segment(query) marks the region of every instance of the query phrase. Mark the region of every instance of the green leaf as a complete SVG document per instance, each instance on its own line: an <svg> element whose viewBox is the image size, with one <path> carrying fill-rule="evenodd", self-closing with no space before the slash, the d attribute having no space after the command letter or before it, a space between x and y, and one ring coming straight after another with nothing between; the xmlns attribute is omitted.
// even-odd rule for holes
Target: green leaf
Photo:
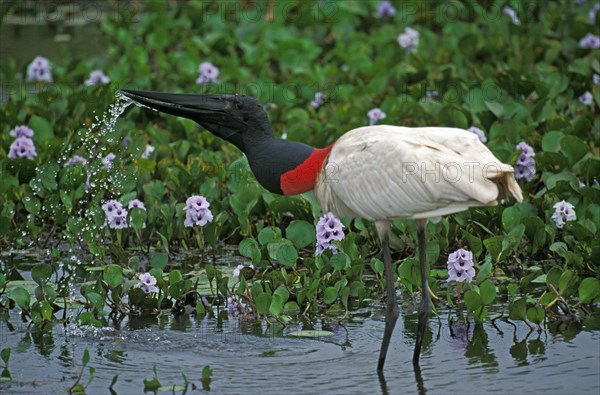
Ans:
<svg viewBox="0 0 600 395"><path fill-rule="evenodd" d="M559 280L558 285L558 290L561 295L565 297L569 296L575 292L575 288L579 280L579 279L575 272L571 270L565 270L562 274Z"/></svg>
<svg viewBox="0 0 600 395"><path fill-rule="evenodd" d="M493 268L491 256L487 255L484 263L480 268L478 274L477 272L476 280L480 283L486 279L492 272Z"/></svg>
<svg viewBox="0 0 600 395"><path fill-rule="evenodd" d="M180 270L172 270L169 274L168 279L169 277L169 284L172 285L184 279Z"/></svg>
<svg viewBox="0 0 600 395"><path fill-rule="evenodd" d="M590 277L586 278L580 283L578 291L579 297L579 302L583 304L591 303L600 296L600 280L596 278Z"/></svg>
<svg viewBox="0 0 600 395"><path fill-rule="evenodd" d="M89 363L90 357L90 355L88 349L85 349L84 352L82 359L82 363L84 367L85 366Z"/></svg>
<svg viewBox="0 0 600 395"><path fill-rule="evenodd" d="M483 304L489 305L490 304L495 300L496 296L496 286L489 280L485 280L480 286L480 293Z"/></svg>
<svg viewBox="0 0 600 395"><path fill-rule="evenodd" d="M532 322L538 325L542 323L545 317L545 312L543 307L538 305L538 306L531 307L527 309L527 319Z"/></svg>
<svg viewBox="0 0 600 395"><path fill-rule="evenodd" d="M514 301L509 307L509 318L513 320L521 320L526 321L526 316L527 312L526 311L527 307L526 298L522 297Z"/></svg>
<svg viewBox="0 0 600 395"><path fill-rule="evenodd" d="M267 244L267 249L270 257L274 259L287 266L294 267L298 256L297 250L289 240L283 239L278 240Z"/></svg>
<svg viewBox="0 0 600 395"><path fill-rule="evenodd" d="M338 252L338 253L332 256L330 260L330 264L338 271L341 271L349 267L350 267L350 261L351 263L350 257L346 254L342 252Z"/></svg>
<svg viewBox="0 0 600 395"><path fill-rule="evenodd" d="M584 142L578 138L574 136L568 136L570 137L561 140L561 146L562 150L565 154L568 159L570 164L573 165L583 158L589 151L589 146Z"/></svg>
<svg viewBox="0 0 600 395"><path fill-rule="evenodd" d="M24 197L23 196L22 202L26 210L30 213L35 215L38 214L41 208L41 204L39 199L34 196L28 195Z"/></svg>
<svg viewBox="0 0 600 395"><path fill-rule="evenodd" d="M255 300L256 300L256 305L258 313L265 316L268 315L272 297L268 293L264 292L258 295Z"/></svg>
<svg viewBox="0 0 600 395"><path fill-rule="evenodd" d="M464 295L464 299L467 309L467 310L472 312L482 307L483 306L483 302L481 296L476 291L472 290L468 290Z"/></svg>
<svg viewBox="0 0 600 395"><path fill-rule="evenodd" d="M492 237L487 239L482 242L485 246L487 250L494 260L498 260L502 251L502 243L505 237L501 236L494 236Z"/></svg>
<svg viewBox="0 0 600 395"><path fill-rule="evenodd" d="M269 312L274 316L279 316L281 313L283 309L283 301L281 295L275 293L272 297L269 309Z"/></svg>
<svg viewBox="0 0 600 395"><path fill-rule="evenodd" d="M29 311L30 307L30 295L28 291L21 287L18 287L11 290L9 296L21 309L25 311Z"/></svg>
<svg viewBox="0 0 600 395"><path fill-rule="evenodd" d="M11 352L11 348L5 348L0 351L0 357L4 363L5 367L9 365L8 364L10 358Z"/></svg>
<svg viewBox="0 0 600 395"><path fill-rule="evenodd" d="M42 142L54 136L52 124L45 119L37 115L33 115L29 121L29 127L34 130L35 134L33 140Z"/></svg>
<svg viewBox="0 0 600 395"><path fill-rule="evenodd" d="M51 321L51 320L53 316L53 311L52 307L49 302L45 300L41 300L40 302L39 300L40 311L43 318L47 321Z"/></svg>
<svg viewBox="0 0 600 395"><path fill-rule="evenodd" d="M279 228L273 227L265 227L259 232L258 236L258 240L261 245L265 245L269 243L277 241L281 239L281 231Z"/></svg>
<svg viewBox="0 0 600 395"><path fill-rule="evenodd" d="M521 213L520 208L516 206L512 206L505 209L502 214L502 223L505 231L508 232L520 223Z"/></svg>
<svg viewBox="0 0 600 395"><path fill-rule="evenodd" d="M246 238L240 242L238 247L239 253L243 256L251 259L255 263L260 262L262 255L259 244L254 239L250 238Z"/></svg>
<svg viewBox="0 0 600 395"><path fill-rule="evenodd" d="M293 220L286 229L286 238L290 240L298 248L303 248L314 243L315 239L315 229L313 225L306 221L302 220Z"/></svg>
<svg viewBox="0 0 600 395"><path fill-rule="evenodd" d="M123 283L123 277L122 270L121 266L115 264L111 264L104 267L103 275L103 279L112 290L117 287Z"/></svg>
<svg viewBox="0 0 600 395"><path fill-rule="evenodd" d="M49 281L52 274L52 267L48 264L36 264L31 270L31 274L32 278L35 282L41 286L45 285Z"/></svg>
<svg viewBox="0 0 600 395"><path fill-rule="evenodd" d="M337 290L333 287L329 287L325 289L324 294L324 301L326 304L330 304L334 302L337 298Z"/></svg>
<svg viewBox="0 0 600 395"><path fill-rule="evenodd" d="M151 258L151 267L155 269L159 269L164 270L168 263L168 254L166 253L155 253Z"/></svg>
<svg viewBox="0 0 600 395"><path fill-rule="evenodd" d="M561 141L565 135L561 132L557 131L551 131L543 135L542 141L542 147L543 151L550 152L559 152L561 145Z"/></svg>

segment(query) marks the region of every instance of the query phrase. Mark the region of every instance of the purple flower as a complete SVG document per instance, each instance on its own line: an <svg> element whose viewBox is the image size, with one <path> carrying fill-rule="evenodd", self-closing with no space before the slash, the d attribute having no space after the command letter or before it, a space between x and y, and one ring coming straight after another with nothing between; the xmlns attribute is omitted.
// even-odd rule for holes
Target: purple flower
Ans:
<svg viewBox="0 0 600 395"><path fill-rule="evenodd" d="M232 276L236 277L240 277L239 276L242 270L243 269L247 266L243 265L238 265L233 271ZM251 263L248 267L252 269L254 269L254 267Z"/></svg>
<svg viewBox="0 0 600 395"><path fill-rule="evenodd" d="M199 65L198 72L199 70L200 75L196 81L197 84L203 84L214 83L218 82L219 70L216 66L209 62L204 62Z"/></svg>
<svg viewBox="0 0 600 395"><path fill-rule="evenodd" d="M102 210L103 208L106 217L105 224L106 225L113 229L122 229L127 227L127 212L124 208L121 203L115 200L111 200L106 203L102 205Z"/></svg>
<svg viewBox="0 0 600 395"><path fill-rule="evenodd" d="M520 142L516 147L516 149L522 151L517 160L515 164L515 179L525 179L526 181L530 181L536 173L535 160L535 154L533 148L524 142Z"/></svg>
<svg viewBox="0 0 600 395"><path fill-rule="evenodd" d="M592 81L594 85L600 86L600 75L595 73L594 73L592 77Z"/></svg>
<svg viewBox="0 0 600 395"><path fill-rule="evenodd" d="M107 156L102 159L102 163L103 167L107 170L110 170L112 166L114 158L115 160L116 155L113 153L109 153Z"/></svg>
<svg viewBox="0 0 600 395"><path fill-rule="evenodd" d="M585 105L588 106L592 105L593 101L593 96L591 92L587 91L579 97L579 101Z"/></svg>
<svg viewBox="0 0 600 395"><path fill-rule="evenodd" d="M137 199L132 199L128 204L128 208L130 209L137 208L141 209L146 210L144 203Z"/></svg>
<svg viewBox="0 0 600 395"><path fill-rule="evenodd" d="M213 218L212 213L209 208L210 204L203 196L198 195L194 195L186 200L186 207L183 209L186 210L186 218L184 222L184 226L188 227L199 226L205 226L208 222L212 222Z"/></svg>
<svg viewBox="0 0 600 395"><path fill-rule="evenodd" d="M49 63L48 59L38 56L27 66L27 81L33 81L52 82L53 80L51 72L51 67Z"/></svg>
<svg viewBox="0 0 600 395"><path fill-rule="evenodd" d="M370 120L369 125L373 125L378 121L383 119L386 118L386 114L378 108L374 108L369 111L368 112L367 114Z"/></svg>
<svg viewBox="0 0 600 395"><path fill-rule="evenodd" d="M321 91L315 93L314 100L311 101L310 104L311 107L316 109L316 108L320 107L323 103L324 95Z"/></svg>
<svg viewBox="0 0 600 395"><path fill-rule="evenodd" d="M478 137L482 143L486 143L487 142L487 138L482 130L474 126L472 126L466 130L468 130L470 132L478 136Z"/></svg>
<svg viewBox="0 0 600 395"><path fill-rule="evenodd" d="M519 19L515 10L508 6L505 6L502 11L504 15L506 15L511 19L513 24L519 26L521 25L521 23Z"/></svg>
<svg viewBox="0 0 600 395"><path fill-rule="evenodd" d="M333 243L333 241L341 241L345 236L342 228L345 226L335 217L333 213L329 212L322 216L319 220L316 227L316 238L317 236L316 250L315 254L320 255L327 249L331 250L334 254L337 253L337 248Z"/></svg>
<svg viewBox="0 0 600 395"><path fill-rule="evenodd" d="M401 47L405 49L407 53L416 53L419 42L419 32L411 28L407 27L404 32L398 36L398 42Z"/></svg>
<svg viewBox="0 0 600 395"><path fill-rule="evenodd" d="M32 138L34 134L34 131L30 128L24 125L22 125L16 127L9 132L10 135L15 138L22 137Z"/></svg>
<svg viewBox="0 0 600 395"><path fill-rule="evenodd" d="M396 10L392 4L389 0L382 0L378 5L376 15L379 18L386 16L393 16L396 14Z"/></svg>
<svg viewBox="0 0 600 395"><path fill-rule="evenodd" d="M475 274L472 252L463 249L459 249L448 256L447 264L449 277L448 282L452 281L461 282L466 281L471 282Z"/></svg>
<svg viewBox="0 0 600 395"><path fill-rule="evenodd" d="M33 140L27 137L17 137L10 147L8 155L9 158L26 158L31 160L38 155L37 154Z"/></svg>
<svg viewBox="0 0 600 395"><path fill-rule="evenodd" d="M85 85L90 86L105 85L109 83L110 82L110 78L104 74L105 73L101 70L95 70L90 73L90 74L89 78L85 81Z"/></svg>
<svg viewBox="0 0 600 395"><path fill-rule="evenodd" d="M579 42L579 47L585 49L596 49L600 48L600 37L590 33L587 34L587 35L582 38Z"/></svg>
<svg viewBox="0 0 600 395"><path fill-rule="evenodd" d="M142 153L141 157L144 159L148 159L150 156L155 150L155 148L151 145L147 144L144 153Z"/></svg>
<svg viewBox="0 0 600 395"><path fill-rule="evenodd" d="M159 288L156 286L157 280L156 278L149 273L139 274L139 283L135 286L142 289L146 294L151 293L155 293L159 292Z"/></svg>
<svg viewBox="0 0 600 395"><path fill-rule="evenodd" d="M556 203L553 207L555 210L551 218L554 220L557 228L563 228L564 224L568 221L572 221L577 220L574 206L570 203L563 200L560 202Z"/></svg>
<svg viewBox="0 0 600 395"><path fill-rule="evenodd" d="M78 164L86 165L88 163L86 159L78 155L74 155L72 158L67 161L64 165L64 167L67 167L71 165Z"/></svg>
<svg viewBox="0 0 600 395"><path fill-rule="evenodd" d="M434 98L439 96L439 93L435 90L430 91L428 90L425 95L428 100L433 100Z"/></svg>
<svg viewBox="0 0 600 395"><path fill-rule="evenodd" d="M600 9L600 3L595 3L591 9L590 10L588 14L589 21L593 24L595 24L596 20L596 14Z"/></svg>

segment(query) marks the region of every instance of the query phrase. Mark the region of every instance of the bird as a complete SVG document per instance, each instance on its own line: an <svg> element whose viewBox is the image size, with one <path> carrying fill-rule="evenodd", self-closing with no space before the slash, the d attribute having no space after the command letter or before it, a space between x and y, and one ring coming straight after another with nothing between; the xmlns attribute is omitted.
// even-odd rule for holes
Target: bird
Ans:
<svg viewBox="0 0 600 395"><path fill-rule="evenodd" d="M390 342L399 313L396 295L389 237L392 221L400 219L414 220L416 224L421 280L421 300L418 310L418 323L412 363L418 367L427 322L432 310L427 275L425 232L428 220L482 206L494 206L501 200L512 197L519 202L523 199L522 192L514 176L513 167L500 161L473 133L462 129L446 127L409 127L385 125L365 126L348 131L326 148L315 148L303 143L278 139L273 131L267 112L256 99L244 95L168 93L130 90L121 90L116 94L151 109L193 120L215 135L233 144L246 155L251 170L260 184L270 192L283 195L294 195L314 190L314 195L324 211L353 218L360 218L374 222L382 248L386 289L386 308L384 332L377 365L378 373L383 371Z"/></svg>

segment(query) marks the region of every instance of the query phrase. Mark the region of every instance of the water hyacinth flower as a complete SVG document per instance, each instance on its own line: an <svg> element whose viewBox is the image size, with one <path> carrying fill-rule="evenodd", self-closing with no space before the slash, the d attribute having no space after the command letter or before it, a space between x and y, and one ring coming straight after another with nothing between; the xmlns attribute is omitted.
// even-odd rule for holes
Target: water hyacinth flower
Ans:
<svg viewBox="0 0 600 395"><path fill-rule="evenodd" d="M369 125L373 125L378 121L383 119L386 118L386 114L378 108L374 108L370 110L367 114L369 118Z"/></svg>
<svg viewBox="0 0 600 395"><path fill-rule="evenodd" d="M448 255L447 265L449 277L447 281L463 282L466 281L471 282L475 275L475 271L473 261L473 253L462 248Z"/></svg>
<svg viewBox="0 0 600 395"><path fill-rule="evenodd" d="M533 148L524 142L520 142L516 147L516 149L522 151L515 164L515 179L525 179L526 181L530 181L536 173L535 160L535 154Z"/></svg>
<svg viewBox="0 0 600 395"><path fill-rule="evenodd" d="M90 74L89 78L85 81L85 85L88 86L92 86L105 85L109 83L110 82L110 78L104 74L105 73L101 70L95 70L90 73Z"/></svg>
<svg viewBox="0 0 600 395"><path fill-rule="evenodd" d="M132 199L128 204L128 209L138 208L141 209L146 210L146 208L143 202L142 202L138 199Z"/></svg>
<svg viewBox="0 0 600 395"><path fill-rule="evenodd" d="M113 153L109 153L107 156L102 159L102 163L103 167L107 170L110 170L112 166L113 162L113 161L116 157L117 156Z"/></svg>
<svg viewBox="0 0 600 395"><path fill-rule="evenodd" d="M579 101L585 105L588 106L592 105L593 101L593 96L591 92L587 91L579 97Z"/></svg>
<svg viewBox="0 0 600 395"><path fill-rule="evenodd" d="M419 42L419 32L409 27L407 27L404 32L398 36L398 42L401 47L405 49L407 53L416 53Z"/></svg>
<svg viewBox="0 0 600 395"><path fill-rule="evenodd" d="M596 49L600 48L600 37L590 33L587 34L587 35L580 39L579 43L579 47L583 49Z"/></svg>
<svg viewBox="0 0 600 395"><path fill-rule="evenodd" d="M27 80L32 81L53 82L51 71L51 67L49 63L48 59L38 56L27 66Z"/></svg>
<svg viewBox="0 0 600 395"><path fill-rule="evenodd" d="M66 162L65 161L64 167L67 167L76 164L80 164L85 165L88 163L86 159L78 155L74 155L73 157Z"/></svg>
<svg viewBox="0 0 600 395"><path fill-rule="evenodd" d="M17 126L9 132L10 135L15 138L22 137L32 138L34 134L33 130L27 126L23 125L19 126Z"/></svg>
<svg viewBox="0 0 600 395"><path fill-rule="evenodd" d="M331 250L333 254L337 253L337 248L333 243L333 241L341 241L345 236L343 229L343 225L339 219L335 217L333 213L329 212L319 218L316 228L316 236L317 238L315 255L320 255L327 249Z"/></svg>
<svg viewBox="0 0 600 395"><path fill-rule="evenodd" d="M157 279L149 273L139 274L139 283L135 286L142 289L146 294L151 293L158 293L159 289L156 285L157 281Z"/></svg>
<svg viewBox="0 0 600 395"><path fill-rule="evenodd" d="M426 99L431 100L432 100L440 95L439 94L438 91L434 90L430 91L426 91L425 95Z"/></svg>
<svg viewBox="0 0 600 395"><path fill-rule="evenodd" d="M202 84L215 83L218 81L219 73L219 69L213 64L209 62L204 62L199 65L198 70L200 74L196 82L198 84Z"/></svg>
<svg viewBox="0 0 600 395"><path fill-rule="evenodd" d="M596 14L600 9L600 2L596 2L598 3L595 3L588 13L588 17L590 22L593 24L597 23L596 22Z"/></svg>
<svg viewBox="0 0 600 395"><path fill-rule="evenodd" d="M127 227L127 212L124 208L121 203L116 200L111 200L101 206L105 214L106 219L104 224L107 225L112 229L122 229Z"/></svg>
<svg viewBox="0 0 600 395"><path fill-rule="evenodd" d="M518 17L516 11L512 8L508 6L505 6L502 11L504 15L506 15L511 19L513 24L519 26L521 25L521 22Z"/></svg>
<svg viewBox="0 0 600 395"><path fill-rule="evenodd" d="M148 144L147 143L144 153L142 153L141 157L144 159L148 159L150 156L155 150L155 149L152 145Z"/></svg>
<svg viewBox="0 0 600 395"><path fill-rule="evenodd" d="M198 226L205 226L208 222L212 222L213 218L212 213L209 208L210 204L203 196L197 195L189 197L186 201L186 207L183 209L186 210L186 218L183 226L189 227Z"/></svg>
<svg viewBox="0 0 600 395"><path fill-rule="evenodd" d="M316 109L320 107L323 103L324 95L323 93L319 91L320 92L316 92L314 98L310 103L310 105L311 107Z"/></svg>
<svg viewBox="0 0 600 395"><path fill-rule="evenodd" d="M8 155L9 158L24 158L32 160L37 156L37 154L33 140L27 137L17 137L10 147Z"/></svg>
<svg viewBox="0 0 600 395"><path fill-rule="evenodd" d="M376 15L379 19L385 16L393 16L396 14L396 10L393 5L389 0L382 0L378 5Z"/></svg>
<svg viewBox="0 0 600 395"><path fill-rule="evenodd" d="M600 75L595 73L594 73L592 77L592 81L594 85L600 86Z"/></svg>
<svg viewBox="0 0 600 395"><path fill-rule="evenodd" d="M572 221L577 220L574 206L570 203L563 200L553 205L555 211L552 216L557 228L563 228L565 223L568 221Z"/></svg>
<svg viewBox="0 0 600 395"><path fill-rule="evenodd" d="M235 277L239 277L242 270L243 269L247 266L244 265L238 265L233 271L232 275ZM254 267L251 263L248 267L252 269L254 269Z"/></svg>
<svg viewBox="0 0 600 395"><path fill-rule="evenodd" d="M468 130L470 132L478 136L478 137L482 143L486 143L487 142L487 138L482 130L474 126L472 126L466 130Z"/></svg>

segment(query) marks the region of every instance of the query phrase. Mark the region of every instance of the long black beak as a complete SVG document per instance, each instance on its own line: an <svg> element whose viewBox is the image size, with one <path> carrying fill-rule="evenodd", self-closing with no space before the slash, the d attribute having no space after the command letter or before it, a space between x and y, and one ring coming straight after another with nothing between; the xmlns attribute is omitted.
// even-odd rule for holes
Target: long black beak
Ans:
<svg viewBox="0 0 600 395"><path fill-rule="evenodd" d="M236 110L236 96L230 95L206 94L182 94L127 90L123 89L118 91L117 95L122 95L139 104L155 110L177 116L185 117L195 121L219 137L229 141L243 150L242 138L239 132L244 129L244 124L235 116Z"/></svg>
<svg viewBox="0 0 600 395"><path fill-rule="evenodd" d="M230 95L202 94L181 94L127 90L123 89L118 91L118 93L146 107L177 116L181 116L195 120L199 122L206 121L213 123L217 120L224 118L231 106Z"/></svg>

